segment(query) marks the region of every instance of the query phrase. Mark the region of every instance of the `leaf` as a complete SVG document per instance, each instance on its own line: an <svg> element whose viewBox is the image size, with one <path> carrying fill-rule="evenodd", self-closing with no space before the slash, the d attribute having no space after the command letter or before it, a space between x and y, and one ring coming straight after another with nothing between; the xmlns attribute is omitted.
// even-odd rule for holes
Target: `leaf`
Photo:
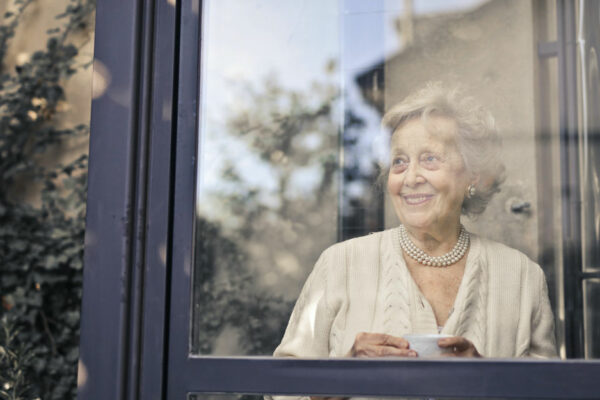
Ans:
<svg viewBox="0 0 600 400"><path fill-rule="evenodd" d="M83 267L83 263L81 257L79 257L73 259L70 264L70 267L76 270L81 270Z"/></svg>
<svg viewBox="0 0 600 400"><path fill-rule="evenodd" d="M19 279L17 275L4 273L0 278L0 281L2 285L2 287L6 287L5 288L14 286L18 283Z"/></svg>
<svg viewBox="0 0 600 400"><path fill-rule="evenodd" d="M68 353L67 352L66 359L72 362L74 362L78 360L79 355L79 351L77 347L73 347Z"/></svg>
<svg viewBox="0 0 600 400"><path fill-rule="evenodd" d="M10 244L12 248L13 249L17 251L23 251L27 249L28 245L28 244L26 241L22 240L15 240Z"/></svg>
<svg viewBox="0 0 600 400"><path fill-rule="evenodd" d="M53 255L50 255L46 257L46 258L43 265L45 269L53 269L58 268L58 262L57 258Z"/></svg>
<svg viewBox="0 0 600 400"><path fill-rule="evenodd" d="M33 362L33 366L34 370L38 373L42 373L46 367L47 363L45 359L43 358L36 358Z"/></svg>
<svg viewBox="0 0 600 400"><path fill-rule="evenodd" d="M68 325L72 327L74 327L78 326L80 318L80 314L79 311L75 310L76 311L69 311L65 313L65 320Z"/></svg>

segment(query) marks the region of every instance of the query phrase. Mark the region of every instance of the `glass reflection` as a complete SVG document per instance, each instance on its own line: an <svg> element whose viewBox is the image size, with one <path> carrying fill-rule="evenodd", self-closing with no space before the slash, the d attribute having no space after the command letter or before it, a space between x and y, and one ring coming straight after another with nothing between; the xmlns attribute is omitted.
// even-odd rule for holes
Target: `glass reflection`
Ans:
<svg viewBox="0 0 600 400"><path fill-rule="evenodd" d="M322 251L337 242L398 226L393 197L385 195L386 174L379 169L389 158L389 133L379 125L383 116L391 107L428 82L437 81L464 86L496 118L505 147L496 149L507 168L502 190L492 198L483 215L461 219L468 232L511 246L543 266L550 286L549 299L555 304L560 283L554 277L560 275L560 218L559 204L546 201L561 195L555 168L546 176L545 147L556 148L556 132L540 129L536 119L545 105L536 103L535 49L534 22L545 18L533 2L473 1L438 2L416 1L243 1L204 1L202 90L199 138L192 341L192 353L220 355L270 355L279 343L303 284ZM554 230L552 239L544 232L549 226Z"/></svg>

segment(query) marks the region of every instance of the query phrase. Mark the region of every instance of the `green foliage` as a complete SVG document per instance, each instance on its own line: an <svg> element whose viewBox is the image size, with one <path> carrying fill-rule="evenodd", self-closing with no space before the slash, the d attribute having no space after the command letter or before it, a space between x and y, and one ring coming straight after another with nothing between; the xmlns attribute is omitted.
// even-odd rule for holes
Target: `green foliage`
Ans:
<svg viewBox="0 0 600 400"><path fill-rule="evenodd" d="M4 315L1 320L0 331L0 398L4 400L18 400L32 398L32 386L24 372L33 361L33 352L24 344L17 344L16 336L15 323L10 316Z"/></svg>
<svg viewBox="0 0 600 400"><path fill-rule="evenodd" d="M87 161L85 155L65 165L47 166L44 157L58 148L67 139L88 134L88 126L62 127L57 122L66 99L62 84L82 66L75 65L78 48L70 42L71 33L87 29L95 5L93 0L70 0L64 13L58 16L59 28L49 31L45 49L34 52L30 60L7 71L5 55L25 10L34 0L15 0L17 11L6 15L0 30L0 261L1 330L0 345L4 352L0 364L0 388L5 388L0 397L10 399L56 399L75 398L78 352ZM33 206L18 198L18 188L24 184L41 186L40 206Z"/></svg>

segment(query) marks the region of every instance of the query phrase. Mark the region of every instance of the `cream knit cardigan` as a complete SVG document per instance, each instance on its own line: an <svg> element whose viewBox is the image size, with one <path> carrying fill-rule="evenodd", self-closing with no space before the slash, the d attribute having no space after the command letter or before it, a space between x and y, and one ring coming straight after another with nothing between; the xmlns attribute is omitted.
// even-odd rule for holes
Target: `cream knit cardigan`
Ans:
<svg viewBox="0 0 600 400"><path fill-rule="evenodd" d="M432 308L412 278L403 259L398 239L398 227L336 244L324 251L307 280L297 301L281 343L275 351L274 356L319 358L326 357L342 357L348 354L357 334L361 332L385 333L400 337L409 333L439 333ZM440 333L464 336L472 342L484 357L556 357L554 321L547 293L547 287L542 269L522 253L507 246L472 235L463 278L458 291L452 313Z"/></svg>

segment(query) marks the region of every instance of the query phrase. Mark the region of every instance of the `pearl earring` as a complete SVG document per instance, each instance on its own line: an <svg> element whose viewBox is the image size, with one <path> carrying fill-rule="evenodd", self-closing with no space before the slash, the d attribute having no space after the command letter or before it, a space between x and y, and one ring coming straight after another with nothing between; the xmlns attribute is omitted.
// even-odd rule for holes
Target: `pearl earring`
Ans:
<svg viewBox="0 0 600 400"><path fill-rule="evenodd" d="M476 189L474 185L472 184L468 186L467 191L467 195L466 197L470 199L471 198L476 194Z"/></svg>

